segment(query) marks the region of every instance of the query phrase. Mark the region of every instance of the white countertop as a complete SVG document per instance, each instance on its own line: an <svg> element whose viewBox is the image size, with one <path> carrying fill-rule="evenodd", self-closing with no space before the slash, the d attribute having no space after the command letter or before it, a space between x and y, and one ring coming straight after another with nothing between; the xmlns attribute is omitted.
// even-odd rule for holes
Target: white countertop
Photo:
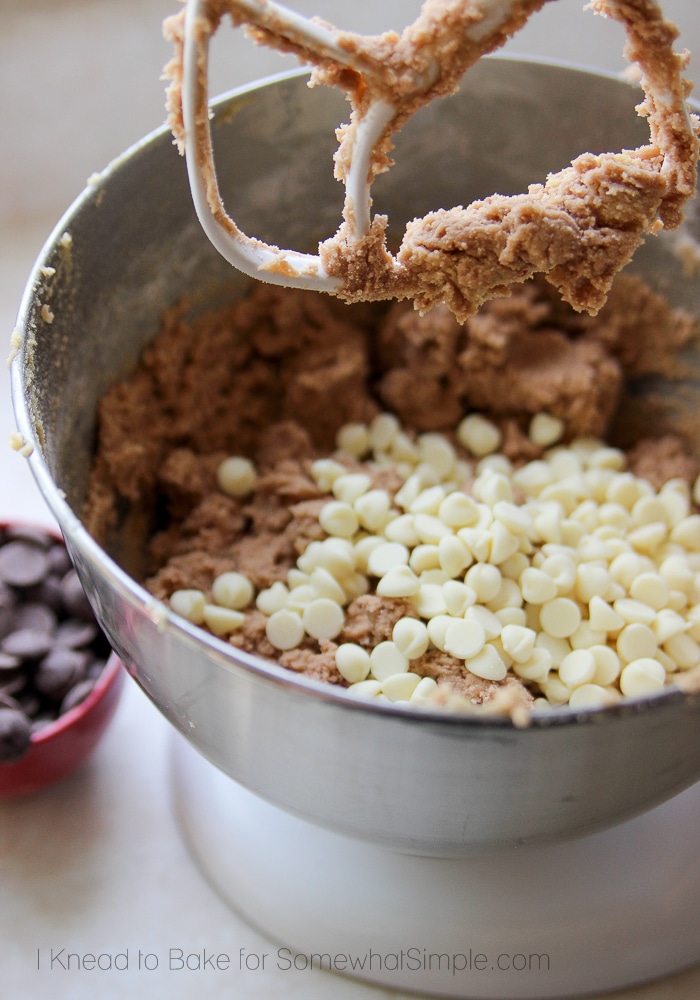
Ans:
<svg viewBox="0 0 700 1000"><path fill-rule="evenodd" d="M261 952L271 946L220 900L199 873L184 848L173 817L168 776L169 727L132 681L128 683L114 723L89 764L62 784L35 797L0 805L0 996L12 1000L148 997L157 998L225 998L287 997L362 1000L395 994L319 972L299 977L284 971L170 972L162 960L155 972L136 968L138 951L164 957L169 949ZM165 0L74 0L70 2L5 0L0 45L0 128L4 137L0 168L0 324L8 345L24 280L53 224L90 174L161 121L162 94L157 74L168 53L159 36L159 20L176 5ZM619 41L599 19L581 20L568 1L548 7L545 28L530 25L515 47L518 51L559 56L619 69ZM4 445L14 427L5 365L0 368L0 518L47 522L50 518L23 460ZM67 972L48 968L46 958L62 948L71 951L130 955L129 970ZM700 966L669 979L617 994L630 1000L686 1000L700 996ZM278 57L241 48L235 67L219 66L213 90L225 89L280 68ZM373 31L390 26L392 10L412 13L418 2L405 0L380 5L357 0L342 17L344 26ZM687 43L700 52L697 0L668 0L665 7L687 32ZM336 20L340 3L318 0L318 12ZM307 1L296 6L308 14L315 6Z"/></svg>

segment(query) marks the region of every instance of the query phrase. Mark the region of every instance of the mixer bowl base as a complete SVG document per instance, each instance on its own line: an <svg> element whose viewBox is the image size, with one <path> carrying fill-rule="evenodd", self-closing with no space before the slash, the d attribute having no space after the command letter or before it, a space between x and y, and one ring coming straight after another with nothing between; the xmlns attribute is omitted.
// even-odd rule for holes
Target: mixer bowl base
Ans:
<svg viewBox="0 0 700 1000"><path fill-rule="evenodd" d="M231 906L271 940L268 968L301 972L334 971L389 988L468 1000L583 996L645 982L685 968L700 960L700 783L641 816L600 833L565 842L458 859L430 858L401 854L328 831L289 814L255 796L215 768L175 733L172 754L173 790L178 821L189 850L204 875Z"/></svg>

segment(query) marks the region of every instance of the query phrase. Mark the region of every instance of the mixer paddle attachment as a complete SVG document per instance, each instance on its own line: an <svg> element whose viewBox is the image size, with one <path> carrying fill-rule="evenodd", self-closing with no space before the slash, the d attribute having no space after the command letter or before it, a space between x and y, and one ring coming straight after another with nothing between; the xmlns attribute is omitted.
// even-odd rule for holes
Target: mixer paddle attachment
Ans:
<svg viewBox="0 0 700 1000"><path fill-rule="evenodd" d="M401 32L368 37L337 29L317 19L310 20L269 0L188 0L184 10L165 22L165 34L175 45L175 58L167 65L169 121L179 147L185 155L195 209L204 231L220 253L238 270L266 282L332 293L349 302L410 297L421 312L444 301L462 322L486 300L507 293L509 286L542 272L574 308L594 313L603 305L615 273L628 262L646 235L680 225L684 203L695 194L699 124L685 104L691 86L681 77L689 55L672 50L678 30L664 19L656 0L591 0L590 8L623 24L627 35L626 58L638 68L644 99L636 111L649 120L650 142L634 150L577 157L570 166L529 187L527 193L506 197L498 194L465 207L438 210L408 224L396 256L386 246L387 217L371 215L371 185L377 176L391 167L392 136L419 109L434 98L455 92L464 73L483 55L500 47L546 0L427 0L415 22ZM208 44L226 14L257 42L290 53L313 67L310 84L336 85L347 93L352 109L349 123L339 127L334 175L345 185L343 218L337 233L319 246L317 255L279 248L244 234L224 208L216 179L208 107Z"/></svg>

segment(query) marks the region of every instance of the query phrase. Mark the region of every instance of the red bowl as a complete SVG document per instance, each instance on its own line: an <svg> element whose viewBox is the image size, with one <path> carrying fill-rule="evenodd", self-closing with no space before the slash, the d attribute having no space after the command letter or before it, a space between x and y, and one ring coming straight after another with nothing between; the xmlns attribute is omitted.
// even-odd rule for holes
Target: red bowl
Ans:
<svg viewBox="0 0 700 1000"><path fill-rule="evenodd" d="M17 760L0 763L0 799L29 794L42 789L66 777L80 766L94 750L115 712L124 682L125 669L116 655L112 654L87 697L79 704L33 734L28 750ZM63 546L63 540L53 527L34 524L0 521L0 528L15 527L38 530Z"/></svg>
<svg viewBox="0 0 700 1000"><path fill-rule="evenodd" d="M8 798L36 792L66 777L83 764L98 744L115 712L123 686L125 671L119 659L113 653L86 699L32 736L30 747L22 757L15 761L0 764L0 798Z"/></svg>

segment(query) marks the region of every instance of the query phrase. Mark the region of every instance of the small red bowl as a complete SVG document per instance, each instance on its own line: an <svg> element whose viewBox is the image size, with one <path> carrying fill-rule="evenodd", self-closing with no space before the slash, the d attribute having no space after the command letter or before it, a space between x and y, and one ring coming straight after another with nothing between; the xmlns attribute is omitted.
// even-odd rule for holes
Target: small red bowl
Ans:
<svg viewBox="0 0 700 1000"><path fill-rule="evenodd" d="M123 686L125 671L120 660L112 653L91 690L85 699L53 721L39 729L32 735L29 747L21 757L9 762L0 762L0 798L8 798L36 792L66 777L78 768L95 749L115 712ZM0 529L15 528L37 530L63 546L63 538L52 528L31 524L0 521Z"/></svg>
<svg viewBox="0 0 700 1000"><path fill-rule="evenodd" d="M115 713L124 682L125 671L120 660L112 654L90 693L83 701L32 736L30 747L22 757L15 761L0 764L0 798L8 798L33 793L65 778L83 764L96 747Z"/></svg>

